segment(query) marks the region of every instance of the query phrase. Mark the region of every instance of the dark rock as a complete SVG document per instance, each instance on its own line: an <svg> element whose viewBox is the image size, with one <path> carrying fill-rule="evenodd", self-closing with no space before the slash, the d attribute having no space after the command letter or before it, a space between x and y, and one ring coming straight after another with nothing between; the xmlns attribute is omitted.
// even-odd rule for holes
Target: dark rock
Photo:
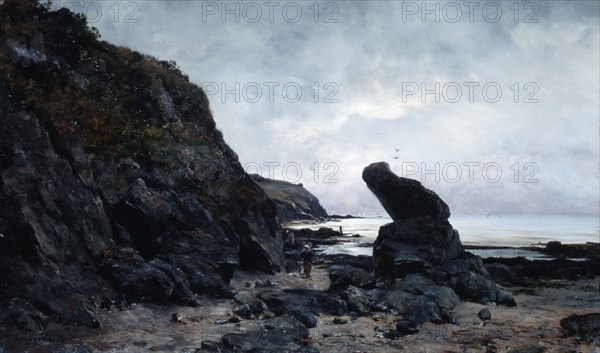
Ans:
<svg viewBox="0 0 600 353"><path fill-rule="evenodd" d="M448 222L441 223L435 222L431 217L418 217L403 221L396 221L385 225L380 228L378 236L374 244L373 253L375 275L379 277L388 277L392 278L401 277L411 273L424 273L432 267L440 264L446 260L459 256L463 252L458 233Z"/></svg>
<svg viewBox="0 0 600 353"><path fill-rule="evenodd" d="M337 325L341 325L346 324L349 322L347 321L349 320L345 319L339 317L335 317L333 320L333 323Z"/></svg>
<svg viewBox="0 0 600 353"><path fill-rule="evenodd" d="M193 306L197 306L198 302L196 296L190 288L190 284L185 273L180 269L153 257L148 263L150 265L160 270L167 275L173 284L173 290L170 297L170 300L178 304Z"/></svg>
<svg viewBox="0 0 600 353"><path fill-rule="evenodd" d="M560 320L560 325L565 333L569 335L578 335L588 339L595 340L596 342L600 341L600 313L591 313L580 315L574 314Z"/></svg>
<svg viewBox="0 0 600 353"><path fill-rule="evenodd" d="M101 267L106 275L112 279L115 287L126 295L129 300L135 301L140 300L164 302L172 293L175 286L169 277L163 272L157 268L146 263L136 250L129 248L117 248L104 251L104 258Z"/></svg>
<svg viewBox="0 0 600 353"><path fill-rule="evenodd" d="M493 279L495 281L501 284L505 285L509 285L515 283L517 279L516 275L507 265L498 263L491 263L489 264L484 264L487 270Z"/></svg>
<svg viewBox="0 0 600 353"><path fill-rule="evenodd" d="M311 328L316 326L317 322L315 316L324 313L329 313L335 315L341 315L347 311L347 307L345 302L337 297L325 292L299 289L288 289L284 290L276 289L269 289L258 294L257 296L265 302L269 309L279 316L286 314L293 316L299 320L307 327Z"/></svg>
<svg viewBox="0 0 600 353"><path fill-rule="evenodd" d="M516 305L511 293L506 290L495 283L485 267L481 258L466 251L459 257L445 262L441 265L434 268L433 272L450 285L454 291L458 294L461 299L484 303L495 302L503 305L512 306Z"/></svg>
<svg viewBox="0 0 600 353"><path fill-rule="evenodd" d="M511 294L495 283L485 267L480 257L464 251L458 233L448 221L450 214L448 206L437 194L425 188L417 181L399 177L391 172L387 163L381 162L369 165L363 171L363 179L395 222L380 227L377 239L373 246L373 258L376 287L380 289L393 289L397 278L408 278L412 282L423 282L423 277L417 277L413 274L421 274L443 285L429 283L417 288L436 288L433 294L423 297L415 298L410 295L416 292L405 289L398 292L398 286L391 297L394 306L415 324L429 321L438 323L455 321L450 311L456 304L457 296L463 299L485 303L493 301L510 306L516 305ZM388 303L374 303L375 307L386 307ZM442 303L435 298L442 299Z"/></svg>
<svg viewBox="0 0 600 353"><path fill-rule="evenodd" d="M413 274L398 282L394 288L385 290L377 289L367 292L374 307L390 311L395 310L407 320L411 322L413 327L426 322L441 323L454 323L455 319L452 311L460 301L457 295L449 288L443 285L437 284L419 274Z"/></svg>
<svg viewBox="0 0 600 353"><path fill-rule="evenodd" d="M489 320L491 319L491 315L490 311L486 308L482 308L477 314L478 317L483 321Z"/></svg>
<svg viewBox="0 0 600 353"><path fill-rule="evenodd" d="M496 302L497 304L504 305L510 307L514 307L517 305L516 302L513 297L512 293L508 291L502 287L498 285L496 285Z"/></svg>
<svg viewBox="0 0 600 353"><path fill-rule="evenodd" d="M405 220L414 217L429 216L435 221L444 223L450 216L450 211L446 203L434 192L423 187L421 183L415 180L399 177L391 172L389 165L384 162L378 162L368 166L363 170L362 177L371 191L373 192L389 215L394 221L401 220Z"/></svg>
<svg viewBox="0 0 600 353"><path fill-rule="evenodd" d="M167 259L186 274L192 291L199 293L207 293L213 297L233 298L233 293L226 282L216 269L210 265L206 264L202 259L192 253L183 255L177 254L168 255Z"/></svg>
<svg viewBox="0 0 600 353"><path fill-rule="evenodd" d="M296 340L309 335L308 329L299 321L295 318L288 315L265 320L262 324L260 330L251 331L246 333L232 333L224 335L222 339L223 348L232 349L238 352L299 352L303 349Z"/></svg>
<svg viewBox="0 0 600 353"><path fill-rule="evenodd" d="M50 11L33 1L5 1L0 12L0 22L3 26L0 61L0 179L0 303L18 297L28 301L44 314L64 323L98 325L88 298L93 295L104 300L116 300L122 290L130 298L195 305L193 292L232 297L228 282L238 267L272 273L283 269L285 265L276 205L244 171L235 153L226 144L214 121L206 94L172 66L147 56L97 40L97 35L85 25L85 19L66 10ZM136 264L101 255L106 249L134 249Z"/></svg>
<svg viewBox="0 0 600 353"><path fill-rule="evenodd" d="M362 290L350 284L341 294L341 298L345 301L348 308L350 310L363 314L369 313L370 305L370 300L367 294Z"/></svg>
<svg viewBox="0 0 600 353"><path fill-rule="evenodd" d="M347 265L331 265L329 269L330 284L329 291L335 292L346 288L350 285L362 288L369 289L374 288L375 282L374 275L362 269Z"/></svg>
<svg viewBox="0 0 600 353"><path fill-rule="evenodd" d="M537 247L533 248L525 248L526 250L539 251L551 256L569 258L577 258L581 259L583 258L600 260L600 242L588 242L584 244L562 244L557 241L547 242L546 247L541 249Z"/></svg>
<svg viewBox="0 0 600 353"><path fill-rule="evenodd" d="M271 287L275 285L273 281L272 283L271 280L267 280L265 281L261 280L257 280L255 283L255 287L258 288L262 288Z"/></svg>
<svg viewBox="0 0 600 353"><path fill-rule="evenodd" d="M8 305L8 311L10 319L14 322L17 327L22 330L36 332L40 332L45 330L47 326L47 317L38 310L26 300L18 298L13 298Z"/></svg>
<svg viewBox="0 0 600 353"><path fill-rule="evenodd" d="M396 322L396 331L401 334L403 335L414 334L418 333L419 331L410 320L400 320Z"/></svg>
<svg viewBox="0 0 600 353"><path fill-rule="evenodd" d="M450 319L453 317L447 314L443 315L441 308L437 305L433 299L424 297L418 297L408 305L403 316L405 317L416 326L422 323L431 322L431 323L440 324L446 322L445 317ZM453 322L449 320L448 322Z"/></svg>
<svg viewBox="0 0 600 353"><path fill-rule="evenodd" d="M220 351L220 343L218 342L207 340L203 340L201 344L201 348L206 350L211 351L217 352Z"/></svg>
<svg viewBox="0 0 600 353"><path fill-rule="evenodd" d="M558 241L551 241L546 244L546 251L553 254L560 254L562 247L562 243Z"/></svg>
<svg viewBox="0 0 600 353"><path fill-rule="evenodd" d="M254 313L253 311L248 304L246 304L238 306L232 310L234 314L235 314L245 319L250 319L254 318Z"/></svg>
<svg viewBox="0 0 600 353"><path fill-rule="evenodd" d="M417 275L411 275L400 281L396 285L395 290L403 290L405 292L427 297L433 300L441 308L447 310L453 310L460 301L460 300L456 293L450 288L444 285L438 284L427 278L421 275L415 274Z"/></svg>
<svg viewBox="0 0 600 353"><path fill-rule="evenodd" d="M320 204L317 198L301 185L278 180L264 178L257 174L250 174L252 180L257 183L276 204L278 217L281 222L289 222L295 220L310 220L328 217L326 211Z"/></svg>
<svg viewBox="0 0 600 353"><path fill-rule="evenodd" d="M345 215L342 215L334 214L329 216L330 219L353 219L362 218L364 217L354 216L349 214Z"/></svg>
<svg viewBox="0 0 600 353"><path fill-rule="evenodd" d="M589 259L581 261L575 261L562 258L547 260L529 260L523 257L518 257L514 258L489 258L484 261L487 263L499 263L507 265L515 274L515 280L516 284L525 285L531 283L531 279L572 279L596 276L600 275L600 258L593 257Z"/></svg>
<svg viewBox="0 0 600 353"><path fill-rule="evenodd" d="M322 227L317 230L313 230L308 228L296 229L288 229L288 231L294 233L295 242L297 246L301 246L302 244L311 243L314 245L333 245L339 243L339 240L342 235L340 232L326 227Z"/></svg>
<svg viewBox="0 0 600 353"><path fill-rule="evenodd" d="M318 256L334 265L348 265L365 270L369 273L373 271L373 256L361 255L356 256L348 254L322 254Z"/></svg>
<svg viewBox="0 0 600 353"><path fill-rule="evenodd" d="M259 313L267 309L267 305L254 294L251 292L246 291L242 291L235 294L234 299L238 304L243 305L248 305L250 309L254 312Z"/></svg>
<svg viewBox="0 0 600 353"><path fill-rule="evenodd" d="M451 278L452 282L450 284L459 296L464 299L479 302L485 304L496 300L496 290L495 283L490 279L481 274L475 272L467 271L459 273L457 276Z"/></svg>

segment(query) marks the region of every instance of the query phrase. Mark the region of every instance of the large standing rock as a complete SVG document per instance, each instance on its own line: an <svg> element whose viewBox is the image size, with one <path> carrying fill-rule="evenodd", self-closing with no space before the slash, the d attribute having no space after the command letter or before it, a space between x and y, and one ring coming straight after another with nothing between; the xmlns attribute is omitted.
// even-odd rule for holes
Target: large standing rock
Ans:
<svg viewBox="0 0 600 353"><path fill-rule="evenodd" d="M363 170L362 177L368 187L375 195L393 220L403 220L419 216L429 216L440 223L446 220L450 217L450 211L448 205L434 192L422 186L420 182L411 179L400 177L391 172L389 165L384 162L378 162L368 166Z"/></svg>
<svg viewBox="0 0 600 353"><path fill-rule="evenodd" d="M452 295L439 290L425 297L414 298L415 293L409 290L395 291L391 294L392 301L410 322L417 324L428 321L451 322L446 308L436 301L441 296L447 298L458 297L462 299L485 303L490 302L512 306L516 305L511 294L503 288L497 285L487 271L480 257L464 251L458 233L448 221L450 214L447 204L432 191L425 188L417 181L399 177L391 172L387 163L381 162L368 165L363 172L363 178L371 191L375 194L394 221L381 227L373 248L374 272L378 282L378 287L393 289L396 278L412 278L414 283L414 274L420 274L432 279L446 289L452 291ZM380 302L380 306L386 307L385 302Z"/></svg>

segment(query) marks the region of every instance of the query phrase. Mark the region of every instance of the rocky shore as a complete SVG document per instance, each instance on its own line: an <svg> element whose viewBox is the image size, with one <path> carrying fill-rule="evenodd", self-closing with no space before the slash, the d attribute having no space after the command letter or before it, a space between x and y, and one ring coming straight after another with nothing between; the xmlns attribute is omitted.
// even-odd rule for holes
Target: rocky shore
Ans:
<svg viewBox="0 0 600 353"><path fill-rule="evenodd" d="M339 254L319 254L312 279L305 279L299 268L298 250L306 242L330 247L343 235L329 228L289 230L295 233L294 242L286 242L287 271L274 274L252 271L235 271L222 299L202 295L196 296L195 306L124 301L99 305L97 328L64 325L50 321L25 301L11 301L3 322L13 323L0 326L2 352L87 352L318 352L594 352L600 342L598 308L600 301L599 244L569 245L550 243L539 251L560 256L552 260L530 260L523 258L479 258L463 250L459 240L451 236L449 243L440 242L438 229L420 214L382 226L376 244L389 241L385 252L374 250L373 256L355 256ZM401 271L389 266L376 269L382 261L391 261L396 266L401 263ZM422 191L415 183L412 192L404 190L410 197ZM457 252L442 262L434 256ZM458 236L453 229L442 227L448 234ZM418 240L410 234L420 230ZM394 180L394 175L389 175L381 180ZM435 245L427 241L428 237L436 239ZM430 248L444 246L458 250Z"/></svg>
<svg viewBox="0 0 600 353"><path fill-rule="evenodd" d="M275 323L278 327L286 327L294 333L284 345L296 342L296 346L288 346L288 351L325 352L588 352L596 352L600 338L592 325L597 319L590 317L587 324L572 314L584 315L598 312L600 305L600 276L571 279L554 278L551 271L535 282L525 275L517 275L512 284L505 287L513 292L517 306L511 307L460 301L454 309L456 323L442 325L431 323L420 324L418 331L408 335L394 336L398 317L395 311L378 310L370 307L368 312L361 314L358 306L352 311L336 312L336 301L324 303L331 308L315 317L314 327L305 329L301 321L284 314L281 321L268 321L273 309L280 310L277 300L285 296L288 301L298 293L315 293L330 294L332 267L355 267L365 266L368 274L369 259L340 255L320 255L311 280L305 280L299 272L268 274L243 271L237 271L231 282L231 289L240 293L253 293L238 298L244 305L233 299L200 298L198 307L141 303L121 307L113 305L98 312L102 330L75 326L64 326L52 323L47 326L45 331L27 331L3 325L0 331L0 352L218 352L225 352L223 338L227 335L229 344L241 339L251 345L261 344L260 335L267 340L282 339L281 333L272 332ZM252 307L254 297L266 299L268 303L266 311L260 302ZM477 314L487 308L491 317L483 322ZM239 307L250 306L247 315ZM360 284L360 276L354 276L354 282ZM289 301L301 307L302 302ZM173 314L178 314L179 320L173 320ZM590 331L580 331L589 325ZM307 339L299 340L303 334Z"/></svg>
<svg viewBox="0 0 600 353"><path fill-rule="evenodd" d="M598 253L597 243L577 246L549 243L544 250L555 259L544 262L524 259L480 258L466 250L451 222L449 206L435 193L414 180L397 177L384 162L365 167L362 177L394 221L381 227L371 256L319 255L312 280L299 273L299 248L307 243L327 248L354 236L330 229L281 229L281 220L326 218L327 214L316 198L300 185L267 180L246 174L233 150L226 144L213 119L206 94L177 69L177 65L98 40L98 32L87 26L85 18L63 8L55 12L33 0L7 0L0 2L0 168L0 353L268 352L595 352L598 342Z"/></svg>

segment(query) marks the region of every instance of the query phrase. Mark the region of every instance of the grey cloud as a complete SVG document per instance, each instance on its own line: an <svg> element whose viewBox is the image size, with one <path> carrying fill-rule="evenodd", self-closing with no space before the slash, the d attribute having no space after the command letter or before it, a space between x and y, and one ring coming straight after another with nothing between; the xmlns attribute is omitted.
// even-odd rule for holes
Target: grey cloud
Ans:
<svg viewBox="0 0 600 353"><path fill-rule="evenodd" d="M323 23L326 2L320 2L319 22L315 23L310 2L297 2L303 6L303 17L296 23L285 22L279 13L272 24L264 17L257 23L222 21L216 16L202 22L202 1L133 1L138 6L137 23L114 22L109 2L101 2L104 16L94 23L106 40L168 60L175 60L194 83L223 82L230 88L235 84L279 82L272 104L264 96L258 103L236 102L230 97L224 104L218 94L210 97L215 119L227 142L236 150L242 163L259 162L298 163L302 168L302 183L319 196L330 213L374 213L382 211L359 177L364 165L386 159L399 174L403 162L432 163L498 162L504 174L498 183L468 182L464 177L457 183L429 181L425 184L440 193L458 213L598 213L599 123L599 3L595 1L519 1L519 21L513 21L512 2L500 2L504 16L496 23L488 23L478 14L472 24L465 15L458 23L422 21L416 15L402 22L404 1L360 1L338 2L337 23ZM402 82L425 82L430 89L437 80L442 87L449 82L480 82L473 104L466 100L466 88L459 103L434 103L431 95L423 105L418 94L403 102ZM523 169L517 183L510 168L516 162L538 164L537 183L522 183ZM495 81L502 89L502 100L497 103L487 103L479 90L484 84ZM280 88L291 81L302 85L302 99L296 103L285 102ZM338 183L324 183L322 178L332 171L322 169L326 162L336 162ZM340 87L335 97L340 103L323 103L325 96L333 91L323 88L329 81ZM536 23L523 23L530 3L537 4ZM536 103L522 103L535 87L524 87L529 82L537 84ZM318 104L311 88L316 81L319 87ZM318 161L320 170L317 182L312 167ZM515 100L514 82L519 83L518 104Z"/></svg>

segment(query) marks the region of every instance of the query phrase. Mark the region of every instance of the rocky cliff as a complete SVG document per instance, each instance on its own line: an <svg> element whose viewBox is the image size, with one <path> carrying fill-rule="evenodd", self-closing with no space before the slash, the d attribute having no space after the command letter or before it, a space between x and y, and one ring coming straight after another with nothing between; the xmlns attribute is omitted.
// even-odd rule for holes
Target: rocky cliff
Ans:
<svg viewBox="0 0 600 353"><path fill-rule="evenodd" d="M252 174L251 177L267 194L276 204L278 216L281 222L287 222L295 220L309 220L328 217L326 210L320 204L317 198L300 184L293 184L288 182L264 178L257 174Z"/></svg>
<svg viewBox="0 0 600 353"><path fill-rule="evenodd" d="M236 155L225 143L215 125L205 93L170 63L100 41L96 31L87 27L84 18L66 10L50 11L33 1L7 0L0 7L0 208L0 307L5 309L14 297L25 301L12 301L12 315L27 309L66 323L98 325L93 309L99 302L123 297L127 300L170 301L194 305L196 293L231 296L227 284L236 268L243 267L272 272L283 268L284 260L275 205L244 171Z"/></svg>

